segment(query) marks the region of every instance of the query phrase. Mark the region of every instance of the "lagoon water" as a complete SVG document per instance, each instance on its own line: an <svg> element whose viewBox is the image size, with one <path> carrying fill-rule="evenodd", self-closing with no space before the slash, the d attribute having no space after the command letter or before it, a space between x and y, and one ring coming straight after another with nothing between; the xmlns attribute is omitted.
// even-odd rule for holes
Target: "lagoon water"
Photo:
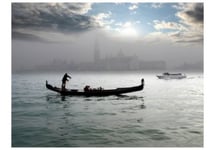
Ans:
<svg viewBox="0 0 215 150"><path fill-rule="evenodd" d="M67 83L67 87L81 89L87 84L93 87L113 88L139 85L141 82L141 78L145 78L145 86L143 91L131 93L121 96L95 97L75 97L67 96L63 97L56 93L47 90L45 86L45 80L48 80L52 85L61 86L61 79L64 73L25 73L12 75L12 146L15 147L203 147L203 131L204 127L203 120L203 73L188 73L186 79L178 80L161 80L156 78L156 74L150 73L131 72L113 73L93 73L85 72L83 73L73 72L71 80Z"/></svg>

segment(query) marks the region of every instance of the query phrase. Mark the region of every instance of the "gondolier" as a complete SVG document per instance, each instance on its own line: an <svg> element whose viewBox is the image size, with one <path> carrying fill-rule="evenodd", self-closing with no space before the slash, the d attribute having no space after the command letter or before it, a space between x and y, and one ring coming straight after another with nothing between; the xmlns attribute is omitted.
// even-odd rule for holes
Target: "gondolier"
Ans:
<svg viewBox="0 0 215 150"><path fill-rule="evenodd" d="M71 75L70 77L67 73L65 73L62 79L62 90L65 90L66 85L66 81L69 81L67 78L71 79Z"/></svg>

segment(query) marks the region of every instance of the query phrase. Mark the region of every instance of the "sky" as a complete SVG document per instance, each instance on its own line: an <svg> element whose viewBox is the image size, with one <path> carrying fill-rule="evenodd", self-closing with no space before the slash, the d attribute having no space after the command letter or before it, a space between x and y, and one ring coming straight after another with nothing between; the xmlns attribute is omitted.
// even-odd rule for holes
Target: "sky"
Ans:
<svg viewBox="0 0 215 150"><path fill-rule="evenodd" d="M121 51L126 55L130 56L137 55L139 59L148 61L159 60L166 61L167 65L171 67L177 66L186 63L194 63L203 62L204 18L204 3L76 3L12 3L12 69L16 70L26 68L32 67L49 63L54 60L64 60L68 62L82 62L93 61L95 42L98 44L102 57L112 56Z"/></svg>

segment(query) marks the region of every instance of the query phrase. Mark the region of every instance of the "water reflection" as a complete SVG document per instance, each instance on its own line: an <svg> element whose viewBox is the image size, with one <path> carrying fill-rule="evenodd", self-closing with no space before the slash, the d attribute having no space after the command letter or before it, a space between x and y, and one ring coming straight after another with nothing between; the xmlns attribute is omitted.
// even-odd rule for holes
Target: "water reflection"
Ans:
<svg viewBox="0 0 215 150"><path fill-rule="evenodd" d="M144 98L143 96L127 95L119 95L113 96L97 97L89 97L91 98L87 97L79 96L80 97L71 96L55 95L51 94L47 94L46 96L46 100L50 102L55 102L59 100L63 101L67 101L69 99L74 98L78 98L79 100L90 101L96 100L97 101L104 101L109 100L107 101L114 100L142 100L140 101L144 102Z"/></svg>
<svg viewBox="0 0 215 150"><path fill-rule="evenodd" d="M140 105L141 110L142 109L145 109L146 107L144 104L144 103Z"/></svg>
<svg viewBox="0 0 215 150"><path fill-rule="evenodd" d="M66 101L66 96L61 96L61 101Z"/></svg>
<svg viewBox="0 0 215 150"><path fill-rule="evenodd" d="M60 103L60 101L62 101L62 96L60 95L53 95L50 94L46 95L46 101L52 103ZM63 98L64 102L65 100L65 98Z"/></svg>

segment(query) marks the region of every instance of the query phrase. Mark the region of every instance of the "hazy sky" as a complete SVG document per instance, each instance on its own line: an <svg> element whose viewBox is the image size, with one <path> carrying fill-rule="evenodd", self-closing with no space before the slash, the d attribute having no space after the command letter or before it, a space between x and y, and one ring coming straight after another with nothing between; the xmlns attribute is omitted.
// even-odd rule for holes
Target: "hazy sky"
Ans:
<svg viewBox="0 0 215 150"><path fill-rule="evenodd" d="M13 69L32 67L36 65L45 64L55 59L77 62L85 61L92 61L95 47L95 41L98 42L99 48L103 57L114 55L120 50L127 55L136 55L139 59L146 60L163 60L167 62L169 66L175 66L185 63L195 63L203 60L203 40L204 36L203 31L204 8L203 3L12 3L12 61Z"/></svg>

